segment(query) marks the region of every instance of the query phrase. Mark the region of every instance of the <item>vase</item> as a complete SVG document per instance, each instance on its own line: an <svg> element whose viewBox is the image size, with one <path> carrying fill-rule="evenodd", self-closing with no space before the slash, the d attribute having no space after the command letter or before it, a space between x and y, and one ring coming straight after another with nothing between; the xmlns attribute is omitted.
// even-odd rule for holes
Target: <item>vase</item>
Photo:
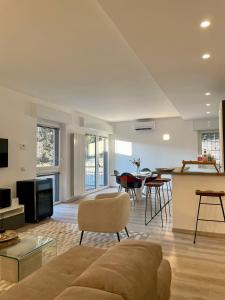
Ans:
<svg viewBox="0 0 225 300"><path fill-rule="evenodd" d="M137 166L136 172L138 176L139 172L140 174L140 167Z"/></svg>

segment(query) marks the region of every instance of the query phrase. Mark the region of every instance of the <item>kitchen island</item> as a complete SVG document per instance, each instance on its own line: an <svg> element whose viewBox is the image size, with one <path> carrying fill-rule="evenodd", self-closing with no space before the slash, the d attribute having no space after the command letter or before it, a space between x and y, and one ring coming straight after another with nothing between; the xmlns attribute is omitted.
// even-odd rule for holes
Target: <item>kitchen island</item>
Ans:
<svg viewBox="0 0 225 300"><path fill-rule="evenodd" d="M202 190L225 191L225 173L217 173L213 168L201 168L194 170L185 170L183 173L179 167L172 172L173 194L173 232L193 233L195 228L199 197L195 195L195 190ZM225 223L207 222L199 221L198 230L199 234L202 234L220 236L225 235ZM221 212L221 206L201 205L200 218L208 219L223 220L222 210ZM204 197L204 202L219 203L219 199L216 198ZM225 198L223 202L225 204Z"/></svg>

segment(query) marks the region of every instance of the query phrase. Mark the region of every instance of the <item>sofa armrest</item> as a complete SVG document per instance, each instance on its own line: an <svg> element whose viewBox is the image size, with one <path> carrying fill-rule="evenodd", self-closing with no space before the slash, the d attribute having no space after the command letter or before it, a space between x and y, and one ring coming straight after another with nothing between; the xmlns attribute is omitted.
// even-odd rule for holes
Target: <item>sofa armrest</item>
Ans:
<svg viewBox="0 0 225 300"><path fill-rule="evenodd" d="M171 269L170 265L168 261L164 259L161 263L158 269L158 273L157 288L158 300L168 300L170 299L170 295L171 277Z"/></svg>

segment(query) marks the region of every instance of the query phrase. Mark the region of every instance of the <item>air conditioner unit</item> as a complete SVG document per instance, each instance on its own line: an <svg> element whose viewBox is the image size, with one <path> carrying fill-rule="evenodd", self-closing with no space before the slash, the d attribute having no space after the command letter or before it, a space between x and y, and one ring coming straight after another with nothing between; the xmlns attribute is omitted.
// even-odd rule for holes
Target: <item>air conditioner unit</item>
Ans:
<svg viewBox="0 0 225 300"><path fill-rule="evenodd" d="M135 123L134 128L136 131L140 131L151 130L155 128L155 121L150 119L139 119L141 120L136 120Z"/></svg>

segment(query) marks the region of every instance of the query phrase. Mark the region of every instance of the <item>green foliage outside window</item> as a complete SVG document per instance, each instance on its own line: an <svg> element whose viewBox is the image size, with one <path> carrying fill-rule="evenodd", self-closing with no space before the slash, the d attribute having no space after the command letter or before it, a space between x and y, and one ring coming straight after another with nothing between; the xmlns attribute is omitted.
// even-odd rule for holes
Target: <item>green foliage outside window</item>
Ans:
<svg viewBox="0 0 225 300"><path fill-rule="evenodd" d="M37 166L40 167L54 166L56 165L55 150L55 135L56 130L57 129L39 126L37 128Z"/></svg>

